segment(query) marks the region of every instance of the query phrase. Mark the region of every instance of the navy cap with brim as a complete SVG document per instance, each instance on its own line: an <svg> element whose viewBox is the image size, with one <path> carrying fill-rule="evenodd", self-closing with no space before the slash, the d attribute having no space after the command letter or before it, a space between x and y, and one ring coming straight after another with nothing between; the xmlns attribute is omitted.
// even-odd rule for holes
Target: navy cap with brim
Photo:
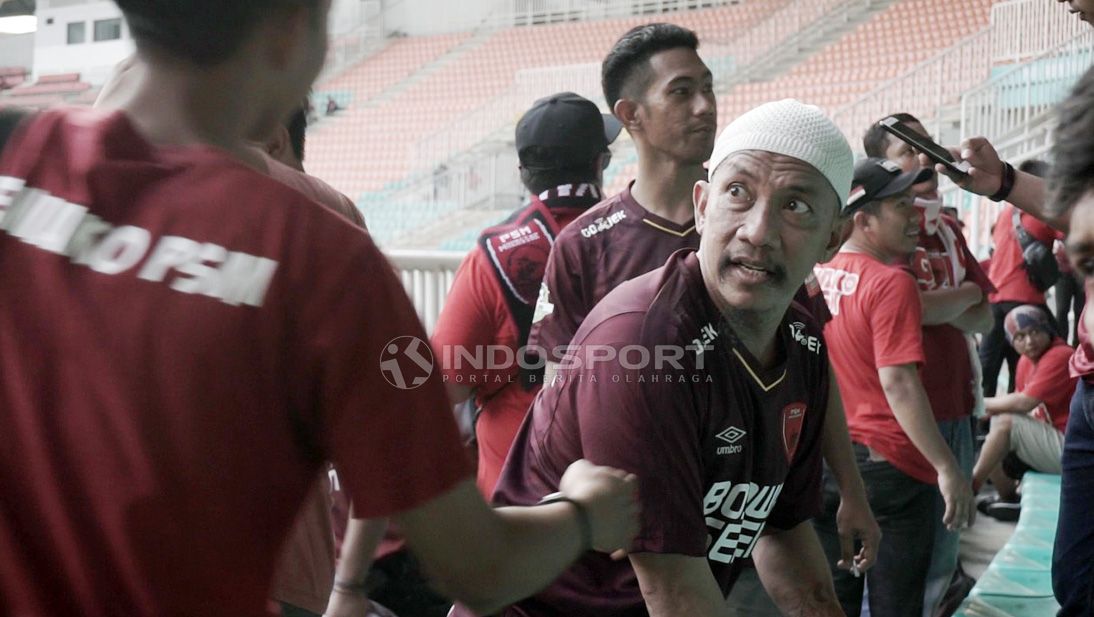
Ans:
<svg viewBox="0 0 1094 617"><path fill-rule="evenodd" d="M915 171L905 172L894 178L890 183L875 196L875 199L880 199L888 197L904 192L913 185L928 181L933 177L935 172L929 168L921 168Z"/></svg>

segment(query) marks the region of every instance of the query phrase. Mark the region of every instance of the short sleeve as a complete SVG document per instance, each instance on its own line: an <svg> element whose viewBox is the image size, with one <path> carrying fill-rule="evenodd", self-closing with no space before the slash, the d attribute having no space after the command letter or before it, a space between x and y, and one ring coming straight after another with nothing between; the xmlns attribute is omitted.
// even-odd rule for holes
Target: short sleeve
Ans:
<svg viewBox="0 0 1094 617"><path fill-rule="evenodd" d="M458 348L469 349L484 349L498 341L498 334L503 326L499 312L500 290L481 249L476 247L464 260L457 272L455 278L437 322L432 338L434 350L442 358L443 374L447 380L457 383L472 383L483 374L482 367L473 362L463 362L457 352Z"/></svg>
<svg viewBox="0 0 1094 617"><path fill-rule="evenodd" d="M600 362L588 371L567 373L572 377L584 377L571 385L570 401L577 415L583 456L595 464L617 467L638 475L641 507L641 525L631 551L700 556L705 554L707 531L703 513L702 461L698 436L701 432L690 386L679 383L653 382L643 378L642 370L626 370L617 362ZM590 344L610 346L618 351L638 339L641 316L623 314L599 325L583 340L579 358ZM695 370L683 362L685 374Z"/></svg>
<svg viewBox="0 0 1094 617"><path fill-rule="evenodd" d="M294 266L297 283L292 317L295 324L292 349L294 383L286 385L302 413L289 420L295 424L314 422L322 456L334 463L359 516L370 518L383 517L421 505L470 477L470 464L464 452L426 336L411 303L389 264L368 236L345 224L326 236L326 246L302 256ZM318 408L317 418L305 412Z"/></svg>
<svg viewBox="0 0 1094 617"><path fill-rule="evenodd" d="M1060 234L1055 230L1043 222L1031 215L1022 212L1021 217L1021 224L1034 238L1051 248L1055 240L1059 238Z"/></svg>
<svg viewBox="0 0 1094 617"><path fill-rule="evenodd" d="M1068 364L1073 350L1069 347L1062 345L1058 345L1047 350L1026 382L1021 390L1022 394L1043 402L1050 401L1057 397L1060 390L1071 387L1071 381ZM1023 356L1022 360L1027 360Z"/></svg>
<svg viewBox="0 0 1094 617"><path fill-rule="evenodd" d="M922 307L915 278L905 271L893 268L873 287L869 306L863 309L868 316L874 348L875 369L914 363L922 365L925 361L922 343Z"/></svg>
<svg viewBox="0 0 1094 617"><path fill-rule="evenodd" d="M557 239L549 255L529 337L529 347L542 349L548 361L560 362L564 354L561 348L568 345L591 308L588 304L584 290L583 277L584 271L576 237L564 231Z"/></svg>

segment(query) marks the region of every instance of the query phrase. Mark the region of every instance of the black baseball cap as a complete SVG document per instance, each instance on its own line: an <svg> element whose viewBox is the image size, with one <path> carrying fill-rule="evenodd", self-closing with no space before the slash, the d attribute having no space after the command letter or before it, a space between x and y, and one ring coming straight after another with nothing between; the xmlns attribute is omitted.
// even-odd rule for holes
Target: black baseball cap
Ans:
<svg viewBox="0 0 1094 617"><path fill-rule="evenodd" d="M905 172L895 163L887 159L878 157L868 157L857 162L854 168L851 194L842 212L847 214L871 202L902 193L914 185L931 179L935 172L929 168L923 168L913 171Z"/></svg>
<svg viewBox="0 0 1094 617"><path fill-rule="evenodd" d="M623 125L612 115L602 114L593 102L571 92L562 92L537 100L518 122L516 129L516 146L522 167L533 169L547 169L568 168L583 165L591 161L599 154L608 150L608 145L618 137ZM527 151L533 147L538 148L534 153Z"/></svg>

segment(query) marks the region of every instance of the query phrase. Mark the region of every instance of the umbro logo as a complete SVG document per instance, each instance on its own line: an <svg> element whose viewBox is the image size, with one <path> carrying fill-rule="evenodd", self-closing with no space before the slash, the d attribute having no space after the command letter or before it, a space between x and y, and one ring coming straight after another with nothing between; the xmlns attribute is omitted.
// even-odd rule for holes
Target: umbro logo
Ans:
<svg viewBox="0 0 1094 617"><path fill-rule="evenodd" d="M717 448L716 453L720 455L737 454L742 452L743 448L743 444L738 444L739 441L746 436L746 431L739 428L731 426L715 436L716 438L725 442L731 445L725 446L721 446Z"/></svg>

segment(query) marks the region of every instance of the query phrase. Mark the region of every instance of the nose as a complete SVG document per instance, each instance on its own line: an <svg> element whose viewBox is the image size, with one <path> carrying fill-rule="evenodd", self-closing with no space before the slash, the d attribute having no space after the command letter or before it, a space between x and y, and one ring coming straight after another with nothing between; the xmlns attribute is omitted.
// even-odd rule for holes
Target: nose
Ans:
<svg viewBox="0 0 1094 617"><path fill-rule="evenodd" d="M698 116L716 116L716 106L717 108L716 95L712 92L705 92L701 90L696 98L694 113Z"/></svg>
<svg viewBox="0 0 1094 617"><path fill-rule="evenodd" d="M780 219L766 200L761 199L754 202L737 231L737 238L755 247L776 248L778 243Z"/></svg>

